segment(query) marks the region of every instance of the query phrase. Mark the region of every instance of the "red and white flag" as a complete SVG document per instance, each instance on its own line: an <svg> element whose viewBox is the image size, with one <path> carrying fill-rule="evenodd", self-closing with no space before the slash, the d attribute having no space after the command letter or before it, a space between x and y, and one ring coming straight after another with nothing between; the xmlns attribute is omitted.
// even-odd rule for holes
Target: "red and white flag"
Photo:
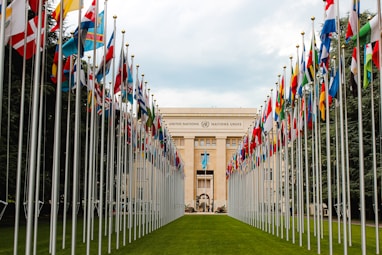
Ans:
<svg viewBox="0 0 382 255"><path fill-rule="evenodd" d="M37 51L37 47L36 43L38 26L38 16L37 16L32 19L28 21L27 33L22 32L11 37L11 44L12 46L19 54L27 59L30 59ZM44 35L44 27L42 27L41 32L41 44L42 45L38 46L41 52L42 48ZM42 26L44 26L44 19L45 15L46 14L42 13ZM24 57L24 54L24 47L26 47L26 53ZM24 39L26 35L26 44L24 44Z"/></svg>
<svg viewBox="0 0 382 255"><path fill-rule="evenodd" d="M266 108L264 110L264 127L263 125L264 132L266 132L268 133L271 129L272 131L273 123L272 104L272 101L270 97L267 103Z"/></svg>

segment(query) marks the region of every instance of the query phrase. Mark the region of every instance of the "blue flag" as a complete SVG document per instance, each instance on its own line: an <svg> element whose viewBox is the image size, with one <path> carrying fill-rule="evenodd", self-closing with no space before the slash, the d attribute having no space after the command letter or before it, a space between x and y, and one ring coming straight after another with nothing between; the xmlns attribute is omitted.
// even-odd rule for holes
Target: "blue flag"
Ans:
<svg viewBox="0 0 382 255"><path fill-rule="evenodd" d="M96 38L96 45L95 49L96 49L103 46L104 44L104 11L102 11L98 16L97 27L98 25L98 27L95 34L95 28L90 28L87 33L85 42L84 47L84 51L89 51L94 49L94 38Z"/></svg>
<svg viewBox="0 0 382 255"><path fill-rule="evenodd" d="M84 51L88 51L93 49L94 43L93 38L94 40L94 28L81 28L81 34L78 33L78 27L74 33L74 37L65 42L63 46L63 55L66 56L74 55L78 53L78 40L79 36L81 38L80 43L80 57L82 57L84 52ZM102 39L102 43L101 45L97 44L96 49L97 48L103 45L103 41L104 17L104 13L102 10L102 12L98 14L98 19L99 25L97 31L97 43L100 41L99 38L100 36ZM88 35L89 31L92 31L93 29L93 33ZM87 45L87 41L89 41L88 43Z"/></svg>
<svg viewBox="0 0 382 255"><path fill-rule="evenodd" d="M205 150L204 155L202 161L202 167L204 170L207 169L208 160L208 156Z"/></svg>

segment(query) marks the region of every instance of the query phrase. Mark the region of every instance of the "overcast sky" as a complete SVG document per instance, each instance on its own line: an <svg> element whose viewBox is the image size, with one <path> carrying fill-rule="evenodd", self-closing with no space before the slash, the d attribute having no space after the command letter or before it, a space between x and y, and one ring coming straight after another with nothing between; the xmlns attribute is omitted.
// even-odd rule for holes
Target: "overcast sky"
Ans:
<svg viewBox="0 0 382 255"><path fill-rule="evenodd" d="M290 56L293 56L293 66L297 55L296 44L302 45L301 31L305 31L305 45L308 45L312 35L312 15L316 18L314 24L314 30L317 39L324 19L324 2L320 0L269 0L265 1L249 0L141 0L109 0L107 5L108 25L107 38L109 38L112 29L113 15L117 15L117 41L120 46L122 29L126 30L125 39L129 44L129 55L135 54L134 65L140 64L139 74L144 73L149 86L159 107L260 107L278 80L278 75L283 73L283 66L288 66L287 74L290 74ZM340 16L345 17L350 9L351 0L340 0ZM365 10L376 12L376 1L371 1L375 3L361 6L361 13ZM85 0L85 12L92 0ZM117 53L120 48L117 43Z"/></svg>

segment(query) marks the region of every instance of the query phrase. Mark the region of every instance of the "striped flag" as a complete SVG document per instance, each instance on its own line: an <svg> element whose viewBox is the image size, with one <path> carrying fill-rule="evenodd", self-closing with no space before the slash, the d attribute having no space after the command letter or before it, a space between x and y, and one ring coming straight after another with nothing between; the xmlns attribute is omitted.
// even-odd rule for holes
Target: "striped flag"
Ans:
<svg viewBox="0 0 382 255"><path fill-rule="evenodd" d="M96 73L96 78L98 82L100 82L102 78L108 74L110 69L111 64L114 57L114 44L115 46L114 32L113 32L109 40L109 42L107 46L107 50L106 55L102 60ZM105 69L105 74L104 72Z"/></svg>
<svg viewBox="0 0 382 255"><path fill-rule="evenodd" d="M359 13L360 7L360 1L358 0L351 0L352 7L349 13L349 17L346 34L345 38L347 43L351 38L353 35L357 34L358 24Z"/></svg>
<svg viewBox="0 0 382 255"><path fill-rule="evenodd" d="M73 11L78 10L82 8L82 0L80 4L80 0L62 0L63 2L63 12L62 10L63 15L62 19L63 21L66 17L67 13ZM52 13L52 18L57 22L55 26L51 29L51 32L53 32L60 28L60 18L61 6L61 2L60 2Z"/></svg>

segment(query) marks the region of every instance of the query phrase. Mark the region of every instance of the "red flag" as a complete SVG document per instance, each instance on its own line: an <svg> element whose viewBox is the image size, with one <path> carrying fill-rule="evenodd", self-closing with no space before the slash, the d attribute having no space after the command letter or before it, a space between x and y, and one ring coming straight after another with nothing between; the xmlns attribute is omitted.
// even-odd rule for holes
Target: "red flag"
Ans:
<svg viewBox="0 0 382 255"><path fill-rule="evenodd" d="M123 81L127 80L127 64L126 59L123 48L122 47L121 53L121 57L119 67L119 71L116 77L114 88L114 94L119 93L117 92L121 91L121 84L125 86L125 82Z"/></svg>
<svg viewBox="0 0 382 255"><path fill-rule="evenodd" d="M379 41L376 41L376 42L373 49L372 56L372 60L374 64L375 64L378 69L380 69L379 56Z"/></svg>
<svg viewBox="0 0 382 255"><path fill-rule="evenodd" d="M37 16L32 19L28 21L28 24L26 36L27 36L25 46L24 43L25 34L24 32L14 35L11 40L11 44L14 49L16 49L19 54L27 59L29 59L35 54L37 50L35 49L37 48L36 43L37 36L35 35L37 34L38 16ZM43 45L44 31L44 27L42 27L41 32L41 46ZM44 19L45 15L46 14L42 13L42 26L44 26ZM26 54L24 57L24 47L26 47Z"/></svg>
<svg viewBox="0 0 382 255"><path fill-rule="evenodd" d="M36 14L38 13L39 7L39 0L29 0L29 5L32 11ZM43 2L43 4L47 1L45 0Z"/></svg>

